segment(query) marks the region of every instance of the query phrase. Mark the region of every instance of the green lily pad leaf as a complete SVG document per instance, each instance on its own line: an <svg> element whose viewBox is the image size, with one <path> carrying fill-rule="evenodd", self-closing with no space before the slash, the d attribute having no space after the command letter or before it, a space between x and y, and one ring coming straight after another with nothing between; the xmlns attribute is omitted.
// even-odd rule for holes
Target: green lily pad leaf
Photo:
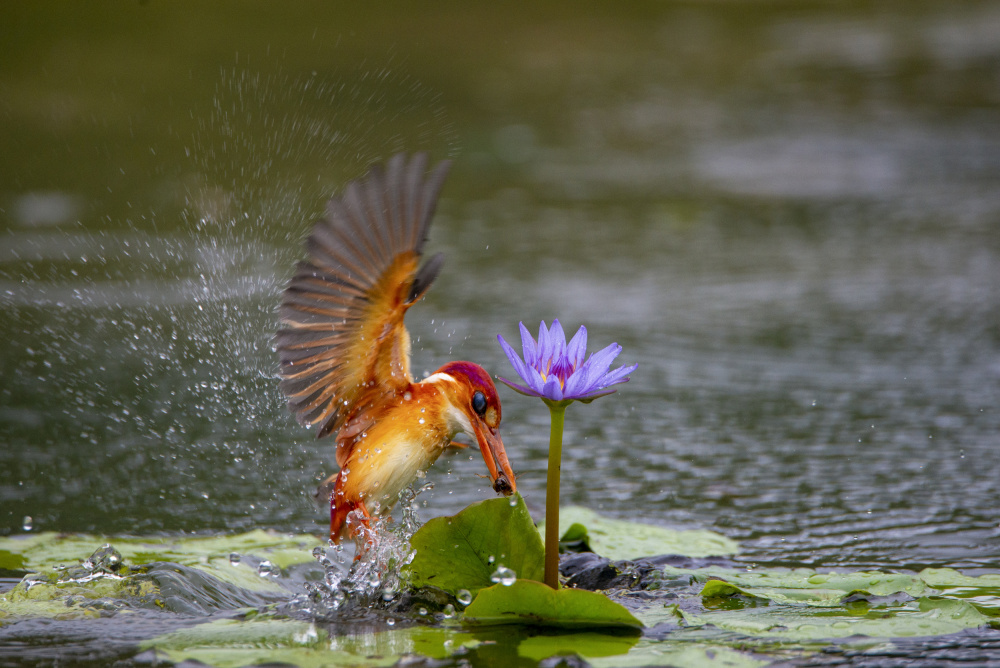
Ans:
<svg viewBox="0 0 1000 668"><path fill-rule="evenodd" d="M734 597L742 596L757 600L762 601L766 604L767 599L756 596L749 591L720 579L709 579L702 588L701 595L704 605L709 606L709 601L716 599L726 599Z"/></svg>
<svg viewBox="0 0 1000 668"><path fill-rule="evenodd" d="M705 584L714 579L722 580L739 589L739 593L785 604L831 607L839 606L845 597L851 595L890 596L902 593L915 598L927 593L928 587L920 577L898 573L866 572L842 573L818 573L811 569L747 571L721 567L709 567L698 569L688 569L664 566L660 568L666 581L687 576L694 582Z"/></svg>
<svg viewBox="0 0 1000 668"><path fill-rule="evenodd" d="M263 531L253 531L235 536L188 537L98 537L76 534L43 533L0 539L1 552L8 565L16 564L17 570L34 571L13 589L0 595L0 618L46 617L57 619L96 617L102 608L127 609L153 609L202 615L220 609L233 609L263 605L289 598L289 590L276 578L258 576L257 561L262 558L282 567L313 561L310 550L321 542L312 536L289 536ZM111 543L122 557L121 568L114 573L91 572L80 565L105 543ZM258 558L231 561L229 555L234 552Z"/></svg>
<svg viewBox="0 0 1000 668"><path fill-rule="evenodd" d="M593 668L645 668L651 666L670 666L674 668L760 668L773 663L773 658L756 658L748 654L717 644L698 644L688 641L673 643L645 639L641 639L625 656L587 658Z"/></svg>
<svg viewBox="0 0 1000 668"><path fill-rule="evenodd" d="M545 634L531 636L521 641L517 649L519 656L535 661L541 661L553 656L576 654L588 660L603 657L620 656L630 651L640 639L635 633L619 634L590 632L565 633L553 635Z"/></svg>
<svg viewBox="0 0 1000 668"><path fill-rule="evenodd" d="M696 613L682 610L686 624L691 626L712 625L720 629L746 635L802 642L859 635L880 638L917 637L949 634L985 625L990 619L965 601L939 598L922 598L893 608L878 610L859 615L849 613L846 609L840 615L831 611L805 607L773 606Z"/></svg>
<svg viewBox="0 0 1000 668"><path fill-rule="evenodd" d="M161 561L168 561L190 566L204 565L213 559L227 559L231 553L246 555L250 554L267 559L281 568L311 561L311 549L326 543L313 535L290 535L255 529L244 534L209 536L142 537L100 537L83 534L61 534L54 531L0 538L0 568L15 570L35 570L62 565L77 565L106 543L113 545L129 564L138 565Z"/></svg>
<svg viewBox="0 0 1000 668"><path fill-rule="evenodd" d="M937 590L943 595L968 601L976 607L980 612L995 617L1000 615L1000 574L988 574L976 577L966 576L953 569L941 568L929 568L919 572L919 577L929 586Z"/></svg>
<svg viewBox="0 0 1000 668"><path fill-rule="evenodd" d="M524 624L564 628L597 627L613 627L641 629L644 625L623 606L611 600L601 593L568 588L554 590L540 582L520 579L509 585L498 584L482 590L465 612L464 623L478 625L507 624Z"/></svg>
<svg viewBox="0 0 1000 668"><path fill-rule="evenodd" d="M655 526L606 518L587 508L576 506L571 506L560 510L559 525L563 541L580 540L582 532L591 551L615 561L666 554L700 557L733 555L738 552L738 543L724 536L707 530L673 530ZM543 525L539 525L539 531L543 531Z"/></svg>
<svg viewBox="0 0 1000 668"><path fill-rule="evenodd" d="M463 588L473 594L494 584L491 578L501 565L514 571L518 578L535 580L542 579L544 572L544 545L521 497L517 494L514 505L504 498L490 499L473 504L453 516L436 518L429 521L414 534L410 542L416 554L409 568L411 586L417 587L432 586L456 595Z"/></svg>
<svg viewBox="0 0 1000 668"><path fill-rule="evenodd" d="M808 578L803 579L771 577L776 574L767 574L767 578L755 578L775 582L780 582L786 586L749 586L745 584L735 584L722 579L713 578L706 581L701 593L703 599L738 596L742 596L789 605L804 605L820 607L840 607L846 597L851 596L863 598L870 596L884 596L893 593L905 592L905 587L889 587L894 590L886 594L882 593L887 587L873 586L872 578L864 578L871 588L881 592L875 595L870 590L850 589L851 585L859 583L857 578L843 577L833 583L841 588L816 588L811 586ZM881 581L873 583L879 586Z"/></svg>
<svg viewBox="0 0 1000 668"><path fill-rule="evenodd" d="M150 639L142 644L143 649L155 649L173 661L195 660L220 668L268 664L288 664L307 668L315 666L392 666L404 655L418 654L434 659L446 659L457 649L476 647L480 642L461 629L420 626L382 631L353 633L329 636L325 629L309 623L290 620L265 619L252 621L220 620L182 629Z"/></svg>

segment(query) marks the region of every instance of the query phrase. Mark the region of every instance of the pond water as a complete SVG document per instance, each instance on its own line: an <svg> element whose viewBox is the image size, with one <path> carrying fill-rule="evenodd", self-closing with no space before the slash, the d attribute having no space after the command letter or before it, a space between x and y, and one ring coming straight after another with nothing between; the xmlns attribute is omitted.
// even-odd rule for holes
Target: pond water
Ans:
<svg viewBox="0 0 1000 668"><path fill-rule="evenodd" d="M448 257L434 288L408 318L418 376L452 359L472 359L498 375L511 371L495 339L558 317L569 331L586 324L593 348L616 340L639 368L614 396L568 409L562 499L616 517L676 528L711 529L740 542L739 565L859 570L949 567L974 575L1000 570L1000 44L1000 3L643 3L607 6L350 8L170 4L5 6L0 12L6 55L0 65L0 341L0 535L45 531L145 535L215 534L264 528L321 535L329 519L310 498L316 484L335 470L332 447L294 424L276 387L276 301L325 198L372 163L402 149L454 160L428 246ZM502 390L504 441L528 507L542 517L549 415L540 403ZM427 476L436 486L421 496L423 520L493 495L479 454L462 451L443 457Z"/></svg>

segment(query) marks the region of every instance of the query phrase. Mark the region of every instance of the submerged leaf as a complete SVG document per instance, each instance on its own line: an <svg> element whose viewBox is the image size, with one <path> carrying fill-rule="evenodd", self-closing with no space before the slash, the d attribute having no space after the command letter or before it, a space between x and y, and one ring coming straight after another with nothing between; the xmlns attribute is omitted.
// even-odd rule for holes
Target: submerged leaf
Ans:
<svg viewBox="0 0 1000 668"><path fill-rule="evenodd" d="M781 604L823 607L841 607L846 599L867 599L902 594L907 598L923 593L925 588L920 580L910 576L869 572L845 574L819 574L807 569L784 571L747 573L733 570L726 575L720 569L706 581L701 593L702 598L709 598L739 595L770 601Z"/></svg>
<svg viewBox="0 0 1000 668"><path fill-rule="evenodd" d="M736 554L739 548L736 542L720 534L705 530L677 530L603 517L590 509L578 506L571 506L561 510L559 519L560 533L563 541L585 541L590 550L614 561L667 554L694 557L722 556ZM544 531L540 524L539 531Z"/></svg>
<svg viewBox="0 0 1000 668"><path fill-rule="evenodd" d="M156 537L100 537L83 534L66 534L49 532L0 538L0 568L35 570L54 566L79 564L104 544L109 543L117 549L128 563L135 565L164 561L168 561L196 567L212 559L226 559L232 553L267 556L268 560L283 568L291 564L311 561L310 551L325 542L311 535L290 535L263 530L255 530L246 533L230 535Z"/></svg>
<svg viewBox="0 0 1000 668"><path fill-rule="evenodd" d="M633 633L602 633L591 631L584 632L533 635L522 640L518 647L518 656L537 661L541 661L550 657L576 654L588 660L604 657L618 657L629 652L639 641L639 636Z"/></svg>
<svg viewBox="0 0 1000 668"><path fill-rule="evenodd" d="M464 622L471 624L487 625L496 624L524 624L565 628L594 627L617 627L641 629L644 625L623 606L596 592L567 588L555 590L540 582L524 580L519 580L509 586L498 585L482 590L465 612Z"/></svg>
<svg viewBox="0 0 1000 668"><path fill-rule="evenodd" d="M624 656L604 658L588 659L593 668L645 668L651 666L669 666L673 668L759 668L773 663L773 658L757 657L718 644L698 643L683 641L674 643L651 640L643 638Z"/></svg>
<svg viewBox="0 0 1000 668"><path fill-rule="evenodd" d="M263 558L280 567L314 563L310 550L321 542L313 536L293 536L259 530L237 535L196 537L98 537L81 534L59 534L51 532L0 539L0 549L8 554L5 563L17 563L19 570L35 571L10 591L0 595L0 618L44 617L65 618L86 618L111 609L155 609L190 614L207 614L220 609L233 609L263 605L288 598L289 592L276 578L260 577L256 563ZM97 550L125 559L117 569L98 568L89 562ZM233 553L255 557L234 561L229 557ZM101 546L112 543L115 548Z"/></svg>
<svg viewBox="0 0 1000 668"><path fill-rule="evenodd" d="M747 635L801 642L853 636L857 635L879 638L912 637L950 634L987 624L989 619L968 602L939 598L922 598L905 604L858 615L844 610L839 614L829 610L806 607L782 606L753 607L737 610L707 611L701 614L682 610L686 624L691 626L710 625L728 631Z"/></svg>
<svg viewBox="0 0 1000 668"><path fill-rule="evenodd" d="M544 569L544 547L522 498L517 494L514 505L506 498L490 499L473 504L453 516L436 518L429 521L412 536L411 545L417 553L409 568L411 583L414 587L433 586L455 595L464 588L473 594L494 584L493 576L500 566L513 570L517 578L537 580L542 578Z"/></svg>

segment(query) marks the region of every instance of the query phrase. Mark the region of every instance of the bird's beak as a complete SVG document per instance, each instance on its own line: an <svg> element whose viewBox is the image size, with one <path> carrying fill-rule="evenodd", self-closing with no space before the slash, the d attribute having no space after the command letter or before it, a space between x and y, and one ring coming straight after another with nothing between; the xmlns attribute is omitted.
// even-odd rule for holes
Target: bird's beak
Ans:
<svg viewBox="0 0 1000 668"><path fill-rule="evenodd" d="M480 420L476 419L473 423L473 428L485 462L493 482L493 489L498 493L508 497L516 491L516 483L514 474L510 466L501 437L496 429L491 428Z"/></svg>

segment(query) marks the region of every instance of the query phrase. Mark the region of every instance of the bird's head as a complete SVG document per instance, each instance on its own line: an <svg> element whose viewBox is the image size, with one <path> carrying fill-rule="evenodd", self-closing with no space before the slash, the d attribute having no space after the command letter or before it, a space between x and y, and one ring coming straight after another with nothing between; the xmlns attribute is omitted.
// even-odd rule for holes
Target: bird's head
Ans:
<svg viewBox="0 0 1000 668"><path fill-rule="evenodd" d="M501 418L501 406L495 385L487 372L481 366L468 362L457 361L446 364L424 381L436 384L445 400L448 417L456 431L462 431L477 441L493 482L495 492L508 496L516 491L515 477L508 461L499 430Z"/></svg>

